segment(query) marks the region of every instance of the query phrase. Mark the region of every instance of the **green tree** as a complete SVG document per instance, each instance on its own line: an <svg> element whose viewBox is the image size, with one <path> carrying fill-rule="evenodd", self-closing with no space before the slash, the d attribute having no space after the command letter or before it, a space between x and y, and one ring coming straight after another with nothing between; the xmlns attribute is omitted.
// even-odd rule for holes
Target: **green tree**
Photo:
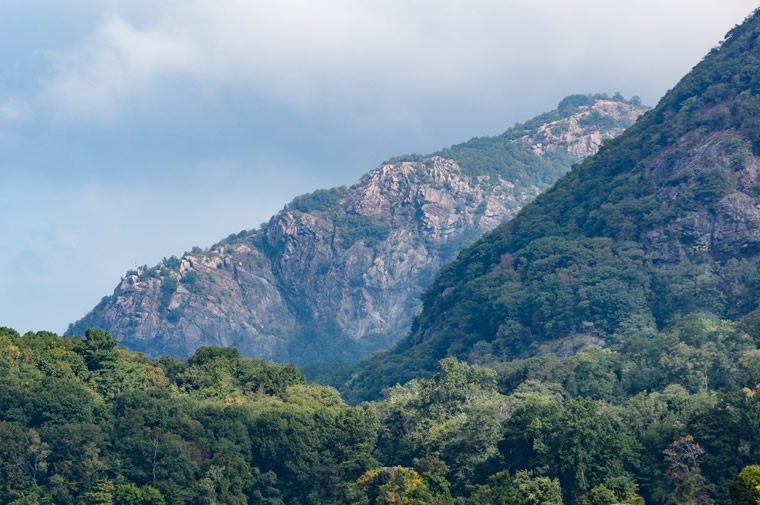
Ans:
<svg viewBox="0 0 760 505"><path fill-rule="evenodd" d="M26 453L27 449L26 438L23 430L16 425L4 421L0 421L0 465L0 501L10 502L14 497L18 497L23 490L32 485L32 479L25 467Z"/></svg>
<svg viewBox="0 0 760 505"><path fill-rule="evenodd" d="M729 494L732 505L760 505L760 466L748 466L741 470L731 481L729 487Z"/></svg>
<svg viewBox="0 0 760 505"><path fill-rule="evenodd" d="M568 477L575 491L579 495L604 482L609 478L626 474L622 462L634 458L630 434L615 412L608 408L602 408L595 402L589 399L580 398L569 401L560 420L560 431L558 439L558 459L562 470Z"/></svg>
<svg viewBox="0 0 760 505"><path fill-rule="evenodd" d="M362 491L363 501L369 505L428 505L434 503L434 497L416 471L398 466L394 468L386 468L368 471L357 480Z"/></svg>
<svg viewBox="0 0 760 505"><path fill-rule="evenodd" d="M562 505L562 494L559 480L550 478L545 476L533 476L529 471L518 471L515 476L514 483L522 498L522 502L526 505Z"/></svg>
<svg viewBox="0 0 760 505"><path fill-rule="evenodd" d="M499 447L505 461L513 471L529 468L541 472L557 475L559 471L559 462L557 458L557 446L560 436L561 406L551 397L538 394L529 394L523 397L514 399L512 414L504 424L503 440L499 443Z"/></svg>
<svg viewBox="0 0 760 505"><path fill-rule="evenodd" d="M148 485L145 485L139 488L132 483L119 485L116 487L113 501L113 505L167 505L160 491Z"/></svg>
<svg viewBox="0 0 760 505"><path fill-rule="evenodd" d="M528 471L518 471L514 479L506 472L500 472L490 477L486 485L472 486L470 496L467 501L468 505L562 505L562 494L559 481L545 476L534 476Z"/></svg>
<svg viewBox="0 0 760 505"><path fill-rule="evenodd" d="M443 461L436 457L432 456L426 456L426 457L415 460L415 470L421 477L423 481L434 496L436 504L446 504L453 502L450 490L450 484L446 478L449 471L448 467Z"/></svg>
<svg viewBox="0 0 760 505"><path fill-rule="evenodd" d="M635 488L619 490L611 489L602 484L593 488L578 500L579 505L608 505L620 503L628 505L644 505L644 500L635 493Z"/></svg>
<svg viewBox="0 0 760 505"><path fill-rule="evenodd" d="M83 495L85 505L114 505L113 498L114 498L115 486L110 480L98 480L91 490Z"/></svg>
<svg viewBox="0 0 760 505"><path fill-rule="evenodd" d="M514 481L508 472L501 472L489 477L486 485L471 486L470 491L470 495L467 501L468 505L522 505L522 498L521 494L516 488Z"/></svg>
<svg viewBox="0 0 760 505"><path fill-rule="evenodd" d="M619 501L614 492L602 484L593 488L581 497L578 501L579 505L609 505L619 503Z"/></svg>
<svg viewBox="0 0 760 505"><path fill-rule="evenodd" d="M112 337L110 333L104 330L95 328L88 328L85 332L85 340L78 345L75 349L84 358L89 370L93 371L98 370L112 363L118 359L118 349L117 351L118 340Z"/></svg>

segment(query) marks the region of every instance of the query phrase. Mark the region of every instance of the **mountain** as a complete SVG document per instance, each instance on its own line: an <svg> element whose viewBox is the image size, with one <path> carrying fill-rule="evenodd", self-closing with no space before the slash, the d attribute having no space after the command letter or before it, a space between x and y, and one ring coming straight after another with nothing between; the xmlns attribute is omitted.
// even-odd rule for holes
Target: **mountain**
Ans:
<svg viewBox="0 0 760 505"><path fill-rule="evenodd" d="M499 136L476 138L428 156L396 157L365 175L351 187L340 187L299 196L257 230L233 234L208 249L195 248L181 257L166 259L156 266L128 272L110 296L104 298L90 313L67 329L67 335L82 334L88 326L106 329L127 346L153 356L164 354L187 356L203 345L235 346L245 355L302 363L340 359L354 361L395 342L407 332L412 319L421 307L419 296L432 281L437 270L465 246L506 220L584 157L596 151L604 140L614 137L645 111L637 98L627 102L618 95L574 95L562 100L557 109L514 127Z"/></svg>
<svg viewBox="0 0 760 505"><path fill-rule="evenodd" d="M622 135L604 144L598 153L576 167L511 220L483 237L443 268L423 297L424 310L415 320L409 335L390 351L378 354L341 379L351 400L376 396L383 387L433 372L436 361L448 355L474 361L494 362L540 354L571 355L582 347L613 347L634 336L645 338L681 315L704 313L731 320L758 321L760 239L760 14L755 13L742 25L729 32L720 47L714 49L653 108Z"/></svg>

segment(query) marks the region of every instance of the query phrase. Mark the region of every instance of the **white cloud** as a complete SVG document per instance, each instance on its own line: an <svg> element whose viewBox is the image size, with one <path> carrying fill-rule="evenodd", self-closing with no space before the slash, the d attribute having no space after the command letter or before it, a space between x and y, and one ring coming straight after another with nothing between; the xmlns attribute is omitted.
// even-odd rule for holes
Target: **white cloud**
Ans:
<svg viewBox="0 0 760 505"><path fill-rule="evenodd" d="M80 115L111 115L129 104L130 98L157 92L165 75L213 84L228 83L299 108L312 108L333 100L350 104L405 104L432 98L502 99L505 94L549 85L535 81L565 79L592 71L647 82L657 81L657 93L664 91L663 78L670 82L687 69L753 8L753 0L708 0L697 2L684 0L624 2L620 0L546 0L537 2L524 0L455 2L320 0L248 1L244 0L176 0L164 2L149 27L138 27L115 7L116 14L79 47L59 59L58 73L49 80L46 91L66 111ZM660 78L641 75L649 69L668 74Z"/></svg>
<svg viewBox="0 0 760 505"><path fill-rule="evenodd" d="M199 62L193 53L192 43L178 34L168 33L160 29L138 30L119 17L112 17L79 49L69 54L61 55L58 60L58 73L46 86L47 95L65 110L81 115L108 116L116 112L117 106L132 95L148 90L161 75L173 72L190 75Z"/></svg>

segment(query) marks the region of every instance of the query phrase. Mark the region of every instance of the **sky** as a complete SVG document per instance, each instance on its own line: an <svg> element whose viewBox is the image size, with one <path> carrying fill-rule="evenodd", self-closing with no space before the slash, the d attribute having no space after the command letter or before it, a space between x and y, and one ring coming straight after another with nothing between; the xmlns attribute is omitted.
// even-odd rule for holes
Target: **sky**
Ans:
<svg viewBox="0 0 760 505"><path fill-rule="evenodd" d="M456 0L1 0L0 5L0 223L0 326L61 332L111 292L127 270L199 247L207 247L234 232L257 227L297 194L350 183L392 156L410 153L428 153L475 136L494 135L550 109L568 94L607 92L639 97L651 106L758 5L747 0Z"/></svg>

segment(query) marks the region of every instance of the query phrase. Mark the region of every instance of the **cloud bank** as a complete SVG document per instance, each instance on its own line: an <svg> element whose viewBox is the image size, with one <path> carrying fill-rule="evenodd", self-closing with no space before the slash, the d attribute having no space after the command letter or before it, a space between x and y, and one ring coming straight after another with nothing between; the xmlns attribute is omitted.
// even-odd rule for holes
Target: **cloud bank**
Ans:
<svg viewBox="0 0 760 505"><path fill-rule="evenodd" d="M695 2L682 0L625 2L617 0L474 1L470 2L371 1L361 2L346 0L255 2L240 0L168 0L149 12L148 20L133 21L117 7L86 40L57 57L57 70L44 85L46 96L73 117L110 118L129 107L130 101L154 97L185 80L210 86L231 86L263 99L275 100L304 113L340 104L368 109L379 104L404 104L398 110L430 99L477 102L497 99L534 89L555 89L557 79L568 79L575 87L585 73L606 83L625 75L652 102L661 91L663 78L673 78L671 68L692 64L731 27L751 11L753 3L744 0Z"/></svg>

